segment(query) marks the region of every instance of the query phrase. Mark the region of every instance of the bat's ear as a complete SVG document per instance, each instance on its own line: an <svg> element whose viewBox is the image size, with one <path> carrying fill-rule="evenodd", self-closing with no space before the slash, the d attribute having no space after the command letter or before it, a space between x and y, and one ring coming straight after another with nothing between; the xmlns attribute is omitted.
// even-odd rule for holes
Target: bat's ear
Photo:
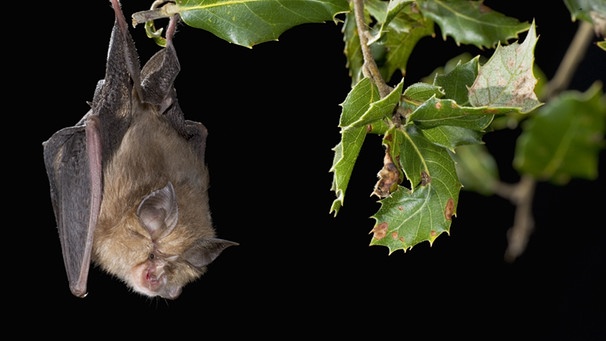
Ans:
<svg viewBox="0 0 606 341"><path fill-rule="evenodd" d="M166 186L149 194L143 198L137 210L137 214L141 223L149 233L153 241L169 234L177 224L178 216L178 208L175 191L172 183L168 182Z"/></svg>
<svg viewBox="0 0 606 341"><path fill-rule="evenodd" d="M238 243L218 238L199 239L194 245L183 253L182 257L193 266L200 269L214 261L227 247L239 245Z"/></svg>

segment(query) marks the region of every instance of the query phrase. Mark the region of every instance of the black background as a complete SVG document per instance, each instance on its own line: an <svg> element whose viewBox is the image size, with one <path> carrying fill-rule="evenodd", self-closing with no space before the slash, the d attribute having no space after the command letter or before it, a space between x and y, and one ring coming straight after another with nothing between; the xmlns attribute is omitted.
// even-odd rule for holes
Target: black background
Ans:
<svg viewBox="0 0 606 341"><path fill-rule="evenodd" d="M207 156L211 177L210 199L217 235L241 243L225 251L201 279L187 286L178 300L149 299L130 292L122 283L93 267L90 272L87 298L73 298L68 289L42 157L42 142L59 129L76 123L86 112L98 79L102 79L113 14L108 0L56 5L22 16L32 29L19 32L19 59L36 67L19 74L12 88L28 98L18 102L29 109L20 126L36 124L24 137L31 161L16 171L27 178L27 190L18 189L11 203L20 214L16 250L5 253L6 261L20 269L4 275L10 287L11 317L32 322L21 334L73 335L72 326L83 326L91 337L108 333L166 333L175 337L269 336L285 338L373 336L377 338L474 337L488 340L526 337L537 340L597 340L606 336L605 258L606 154L600 153L600 177L596 181L574 180L565 188L539 182L534 205L536 228L525 253L514 263L503 262L507 230L513 223L514 207L504 199L462 191L450 235L441 235L430 248L427 242L389 256L386 247L369 246L372 218L379 205L370 194L383 158L379 137L369 136L357 163L341 210L335 218L328 212L335 197L331 190L333 149L339 140L338 122L341 104L350 89L339 25L332 23L300 25L282 34L278 42L267 42L250 49L228 43L204 31L181 25L174 40L182 70L176 81L180 104L187 118L203 122L209 130ZM524 21L536 20L538 39L535 51L536 62L551 78L577 28L562 1L550 2L549 9L528 7L524 1L485 1L488 6ZM442 40L439 31L436 37L421 40L410 59L406 83L414 82L462 51L489 53ZM517 131L489 132L484 139L498 160L504 181L519 180L511 165ZM606 54L592 45L570 87L585 91L594 79L606 80ZM132 31L143 63L158 49L139 26ZM141 1L123 1L126 16L149 7ZM35 327L50 321L43 330Z"/></svg>

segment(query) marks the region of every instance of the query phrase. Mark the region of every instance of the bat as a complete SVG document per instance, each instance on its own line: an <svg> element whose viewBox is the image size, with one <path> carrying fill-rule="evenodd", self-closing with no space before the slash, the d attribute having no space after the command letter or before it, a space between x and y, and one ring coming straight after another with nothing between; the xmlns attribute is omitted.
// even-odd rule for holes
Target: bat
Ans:
<svg viewBox="0 0 606 341"><path fill-rule="evenodd" d="M84 298L87 294L87 279L91 263L122 281L133 291L144 296L177 299L185 285L199 278L225 249L238 243L218 238L212 224L208 195L209 177L205 157L207 130L202 123L186 120L179 106L174 85L180 66L172 40L178 19L175 15L169 21L165 45L140 68L139 57L118 0L111 0L115 18L109 45L104 78L97 83L89 110L74 126L61 129L43 143L43 154L50 187L50 195L70 290L73 295Z"/></svg>

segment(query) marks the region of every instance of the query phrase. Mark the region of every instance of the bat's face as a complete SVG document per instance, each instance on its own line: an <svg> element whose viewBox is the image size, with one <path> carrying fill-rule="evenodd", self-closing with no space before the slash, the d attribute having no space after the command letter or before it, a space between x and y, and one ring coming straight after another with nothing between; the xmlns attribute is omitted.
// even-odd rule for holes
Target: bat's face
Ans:
<svg viewBox="0 0 606 341"><path fill-rule="evenodd" d="M182 258L182 255L174 254L166 254L160 250L164 247L160 246L150 252L145 260L140 262L135 261L129 272L124 279L128 286L138 293L151 297L158 296L169 299L175 299L180 295L183 286L199 277L203 273L203 269L197 268ZM150 246L150 240L149 239L141 244L141 246Z"/></svg>
<svg viewBox="0 0 606 341"><path fill-rule="evenodd" d="M196 191L186 190L180 191L186 202L196 201L201 205L190 211L191 205L179 205L175 188L170 182L165 186L144 196L137 205L131 205L137 209L127 209L120 211L118 205L110 206L114 203L132 201L126 197L123 201L111 200L104 200L99 221L95 233L93 250L94 262L110 273L119 278L135 291L141 294L152 297L158 296L169 299L177 298L185 285L201 276L206 271L206 265L213 261L225 247L237 244L231 242L215 238L208 212L203 206L206 202L206 196L195 195Z"/></svg>
<svg viewBox="0 0 606 341"><path fill-rule="evenodd" d="M158 296L170 299L174 299L178 297L184 285L199 277L203 272L205 268L197 268L183 259L183 252L171 244L184 243L173 238L153 241L149 234L137 232L141 229L136 223L129 227L117 227L115 232L129 234L123 237L113 235L106 238L99 237L95 250L95 262L108 272L119 278L135 291L141 294L152 297ZM183 227L177 227L176 232L180 231ZM186 244L187 249L192 247Z"/></svg>
<svg viewBox="0 0 606 341"><path fill-rule="evenodd" d="M127 285L137 292L150 297L158 296L169 299L175 299L180 295L183 286L200 276L202 272L183 261L180 261L180 255L162 255L159 250L149 254L147 260L135 264L124 279Z"/></svg>

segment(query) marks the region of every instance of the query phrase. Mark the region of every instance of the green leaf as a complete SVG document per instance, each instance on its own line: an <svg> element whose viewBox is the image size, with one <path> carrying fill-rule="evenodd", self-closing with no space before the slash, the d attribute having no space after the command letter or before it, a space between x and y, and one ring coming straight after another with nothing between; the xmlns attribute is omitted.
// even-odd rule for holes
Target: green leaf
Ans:
<svg viewBox="0 0 606 341"><path fill-rule="evenodd" d="M335 19L336 14L344 13L349 10L348 0L242 0L238 1L228 0L176 0L176 3L168 3L157 10L156 18L169 17L178 13L186 24L192 27L208 31L220 38L232 43L249 48L260 43L277 39L283 32L295 26L306 23L319 23ZM134 14L135 22L139 21Z"/></svg>
<svg viewBox="0 0 606 341"><path fill-rule="evenodd" d="M515 43L504 47L499 45L487 63L480 67L478 76L469 90L469 97L471 105L477 107L485 106L518 108L521 112L528 113L541 105L534 91L537 81L533 74L534 50L537 39L533 22L525 40L522 44Z"/></svg>
<svg viewBox="0 0 606 341"><path fill-rule="evenodd" d="M372 44L382 44L386 50L384 63L379 63L380 70L383 78L387 80L391 79L395 72L399 70L400 75L404 75L409 57L420 39L434 34L434 26L432 20L426 20L418 11L414 5L406 4L390 22L386 27L382 27L382 31L380 39Z"/></svg>
<svg viewBox="0 0 606 341"><path fill-rule="evenodd" d="M351 81L352 87L360 81L364 77L362 73L362 68L364 61L359 38L357 32L357 27L355 21L355 17L351 11L350 13L346 14L342 29L345 47L344 48L344 52L346 59L346 66L349 72L349 76L351 77Z"/></svg>
<svg viewBox="0 0 606 341"><path fill-rule="evenodd" d="M424 129L421 132L428 140L449 150L454 151L456 147L463 145L483 143L482 140L483 132L466 128L454 126L439 126L434 128Z"/></svg>
<svg viewBox="0 0 606 341"><path fill-rule="evenodd" d="M523 131L517 142L514 160L514 166L522 173L529 174L540 180L550 181L556 184L565 184L572 178L595 179L598 175L598 167L599 151L604 148L604 135L606 128L606 99L599 83L595 83L588 91L582 94L576 91L563 92L540 109L522 124Z"/></svg>
<svg viewBox="0 0 606 341"><path fill-rule="evenodd" d="M602 0L563 0L571 15L572 21L576 21L578 19L591 23L594 27L602 36L606 36L606 1Z"/></svg>
<svg viewBox="0 0 606 341"><path fill-rule="evenodd" d="M381 206L379 210L373 217L376 223L372 231L373 236L369 245L382 245L388 247L390 254L398 249L406 250L421 242L428 241L432 244L435 239L444 232L449 232L452 218L456 213L459 192L461 187L452 158L446 150L430 142L412 127L406 131L399 129L394 131L395 140L401 144L399 148L402 153L400 160L407 177L414 186L412 190L399 186L397 190L384 199L380 200Z"/></svg>
<svg viewBox="0 0 606 341"><path fill-rule="evenodd" d="M387 117L389 117L393 114L396 107L399 103L403 88L403 78L398 86L391 91L388 95L381 99L371 103L371 104L367 111L355 122L350 125L356 127L357 127L372 123Z"/></svg>
<svg viewBox="0 0 606 341"><path fill-rule="evenodd" d="M490 195L494 193L495 187L499 180L498 166L495 160L484 144L470 144L457 147L455 155L453 154L458 175L463 185L463 190L472 191L485 195Z"/></svg>
<svg viewBox="0 0 606 341"><path fill-rule="evenodd" d="M362 116L368 111L372 103L380 99L377 88L368 78L364 78L355 85L341 105L343 109L341 114L339 126L341 129L341 141L333 148L334 154L333 164L330 170L333 174L333 181L331 190L335 191L337 197L334 201L329 212L336 215L341 207L343 206L345 194L353 169L367 133L367 127L353 127L352 123L359 121Z"/></svg>
<svg viewBox="0 0 606 341"><path fill-rule="evenodd" d="M500 42L505 44L509 39L517 38L518 34L527 30L530 24L523 23L514 18L508 17L485 6L482 1L455 0L457 1L419 0L417 2L421 11L426 17L430 18L438 24L442 32L443 39L446 40L447 36L451 36L457 44L470 44L482 48L488 47L493 48Z"/></svg>
<svg viewBox="0 0 606 341"><path fill-rule="evenodd" d="M456 66L446 74L436 74L434 81L434 85L439 86L444 90L444 97L455 100L460 105L469 105L469 89L473 84L478 74L479 66L479 56L476 57L462 64L459 61Z"/></svg>
<svg viewBox="0 0 606 341"><path fill-rule="evenodd" d="M442 75L447 74L453 70L456 67L462 63L467 63L472 59L472 55L468 52L464 52L448 60L443 66L439 66L433 70L430 74L421 78L421 81L432 84L435 82L437 75ZM476 72L477 75L477 69Z"/></svg>
<svg viewBox="0 0 606 341"><path fill-rule="evenodd" d="M409 120L421 128L431 128L443 125L457 126L480 131L484 130L491 122L495 114L500 114L510 112L510 108L465 107L459 106L455 101L448 99L439 99L432 97L421 105L409 115Z"/></svg>
<svg viewBox="0 0 606 341"><path fill-rule="evenodd" d="M356 84L347 96L345 100L341 105L343 109L339 123L339 127L344 128L351 126L355 123L360 121L370 108L372 103L381 99L377 88L369 78L364 78Z"/></svg>
<svg viewBox="0 0 606 341"><path fill-rule="evenodd" d="M419 82L410 85L404 92L403 95L407 101L418 102L423 102L433 97L441 98L445 95L445 91L442 87L421 82Z"/></svg>
<svg viewBox="0 0 606 341"><path fill-rule="evenodd" d="M329 213L334 213L335 216L344 203L345 194L351 175L355 163L365 139L367 132L363 126L358 128L350 128L346 129L341 132L341 140L333 149L334 153L333 165L330 171L333 172L333 181L331 189L336 193L336 199L334 200Z"/></svg>
<svg viewBox="0 0 606 341"><path fill-rule="evenodd" d="M383 33L389 31L388 25L401 14L399 13L408 6L413 5L414 0L391 0L388 2L376 0L369 0L365 2L365 8L376 20L380 27L377 34L368 42L371 44L375 41L380 38Z"/></svg>

